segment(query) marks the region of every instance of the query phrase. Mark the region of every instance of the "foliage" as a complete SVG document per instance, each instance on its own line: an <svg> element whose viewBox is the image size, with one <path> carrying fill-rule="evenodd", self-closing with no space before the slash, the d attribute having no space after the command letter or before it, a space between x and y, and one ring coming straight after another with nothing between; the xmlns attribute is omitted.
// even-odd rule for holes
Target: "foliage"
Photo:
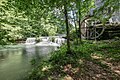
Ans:
<svg viewBox="0 0 120 80"><path fill-rule="evenodd" d="M101 7L96 7L95 11L94 12L94 17L98 19L102 22L104 23L102 24L107 23L105 22L109 20L108 19L112 17L113 15L114 17L114 13L118 11L118 13L120 9L119 4L120 6L120 1L118 0L101 0L103 4L104 5L99 6Z"/></svg>
<svg viewBox="0 0 120 80"><path fill-rule="evenodd" d="M29 0L20 0L22 1L16 0L6 0L4 1L2 0L0 4L0 14L1 18L0 21L3 23L0 23L1 28L6 25L6 29L11 29L9 30L4 30L0 29L4 32L1 33L1 35L4 34L8 37L6 38L10 38L10 42L14 42L14 40L22 38L31 37L37 37L41 35L54 35L57 33L55 32L61 33L65 32L64 11L64 0L57 1L55 0ZM69 25L75 26L73 25L76 24L77 24L79 17L80 19L80 21L84 20L85 16L88 15L91 8L95 8L94 4L94 0L78 0L80 1L74 0L67 0L67 9L68 13ZM102 11L104 11L105 7L112 7L112 13L110 14L106 14L110 16L107 19L110 17L113 12L119 9L119 4L119 0L114 0L116 1L110 0L106 0L104 6L103 6L95 11L96 12L94 16L98 18L104 22L105 20L101 12ZM74 13L75 23L73 23L73 16L70 14ZM3 42L9 41L9 39L3 39L5 40L0 40ZM13 36L11 35L16 34ZM79 13L80 11L80 15ZM14 27L14 31L13 29Z"/></svg>
<svg viewBox="0 0 120 80"><path fill-rule="evenodd" d="M15 6L11 4L15 2L13 1L8 1L8 3L7 0L6 1L6 2L2 2L0 4L0 18L1 16L0 21L1 21L0 26L0 44L1 44L5 45L3 44L13 43L17 40L23 40L27 38L28 37L37 37L42 36L55 35L57 31L57 26L59 25L55 25L53 19L52 22L50 18L54 16L49 15L51 14L47 15L44 19L43 16L38 19L36 19L35 17L39 18L38 17L38 15L43 13L35 13L30 15L26 15L26 12L25 11L21 11ZM40 12L45 10L40 10L42 11L37 11ZM59 21L56 22L59 23ZM35 9L38 10L40 9ZM38 14L37 16L36 14Z"/></svg>

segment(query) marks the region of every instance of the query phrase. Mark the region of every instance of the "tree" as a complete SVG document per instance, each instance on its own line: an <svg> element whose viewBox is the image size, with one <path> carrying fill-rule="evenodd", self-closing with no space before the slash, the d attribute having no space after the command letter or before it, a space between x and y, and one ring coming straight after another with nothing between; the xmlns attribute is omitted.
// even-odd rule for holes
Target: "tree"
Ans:
<svg viewBox="0 0 120 80"><path fill-rule="evenodd" d="M66 25L67 37L67 53L71 53L70 48L70 38L69 31L68 18L67 8L67 4L66 0L64 4L64 8L65 20Z"/></svg>
<svg viewBox="0 0 120 80"><path fill-rule="evenodd" d="M24 13L28 18L28 20L32 19L30 20L40 21L40 23L45 23L41 21L43 20L41 20L42 18L46 20L46 17L47 19L49 13L50 18L54 19L52 20L56 20L57 19L51 17L60 17L55 15L55 16L52 15L56 12L53 11L57 9L60 11L64 11L61 13L64 13L65 17L66 28L67 34L67 40L68 52L70 52L70 44L69 25L70 23L68 21L68 12L72 10L68 7L73 7L70 5L74 4L78 13L79 23L79 34L81 35L80 23L82 19L82 9L84 10L85 7L82 5L80 4L88 4L86 3L90 0L81 1L83 0L78 1L76 0L58 0L60 1L56 0L30 0L32 1L26 0L20 0L22 1L16 0L8 0L7 5L10 7L14 7L15 9L15 11L20 12L24 12ZM80 38L81 41L81 36L79 36ZM38 16L39 15L41 16ZM62 18L61 19L62 21Z"/></svg>
<svg viewBox="0 0 120 80"><path fill-rule="evenodd" d="M33 8L30 10L34 11L32 12L27 9L26 11L18 9L19 8L12 4L14 4L14 1L10 0L7 1L9 2L2 2L2 4L0 6L0 18L1 16L0 21L1 21L0 25L0 29L1 33L0 32L1 37L0 35L1 41L0 39L1 43L5 42L3 43L14 42L15 40L22 39L26 39L28 37L38 37L42 35L55 35L57 30L57 25L53 22L55 21L51 21L50 17L51 18L55 17L50 14L49 15L45 14L44 16L40 17L37 16L39 15L43 15L46 10L43 9L43 11L40 7L40 11L38 8L34 9ZM31 14L26 14L28 13L33 13ZM42 13L39 13L40 12Z"/></svg>
<svg viewBox="0 0 120 80"><path fill-rule="evenodd" d="M85 16L88 15L91 8L95 8L94 4L94 0L58 0L60 1L56 0L6 0L7 2L5 6L3 7L8 9L10 8L14 10L14 17L18 17L19 16L18 14L22 13L22 17L25 19L27 19L26 21L17 19L21 28L27 30L25 31L23 30L24 35L26 35L32 32L34 34L27 35L29 36L33 36L37 34L37 37L40 34L44 33L44 32L49 35L54 35L57 30L59 32L60 27L65 25L66 22L67 41L68 39L67 43L68 47L70 46L69 33L70 29L69 28L71 24L70 18L73 18L70 16L72 15L68 13L72 11L78 13L73 16L77 19L73 22L79 23L75 25L78 26L79 26L79 37L81 42L81 23L85 20ZM113 7L113 11L115 7L116 9L119 8L115 5L117 0L113 2L113 0L106 0L104 7L107 6L111 6ZM96 12L94 16L97 16L98 12L99 14L102 8L103 11L103 7L100 8L95 11ZM48 31L49 28L50 30L52 25L52 29L51 32ZM50 33L54 30L55 30L54 33ZM15 24L18 24L16 21ZM64 19L65 21L64 23L63 21ZM66 6L65 4L66 2ZM64 16L65 14L65 18ZM62 22L62 25L61 23ZM76 30L77 32L77 29ZM29 32L26 32L27 31Z"/></svg>

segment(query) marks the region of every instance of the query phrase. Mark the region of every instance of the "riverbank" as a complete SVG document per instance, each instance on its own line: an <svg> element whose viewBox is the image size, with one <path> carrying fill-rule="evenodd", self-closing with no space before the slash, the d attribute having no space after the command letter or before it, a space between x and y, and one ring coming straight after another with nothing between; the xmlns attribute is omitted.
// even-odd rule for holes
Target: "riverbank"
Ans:
<svg viewBox="0 0 120 80"><path fill-rule="evenodd" d="M72 50L72 54L66 54L66 46L62 46L59 50L52 53L50 59L46 61L42 62L40 62L38 66L33 68L31 72L29 74L28 80L91 80L99 80L103 79L108 80L119 80L120 78L120 41L118 40L114 41L99 41L96 43L95 43L88 41L84 41L82 45L76 45L73 43L71 48Z"/></svg>

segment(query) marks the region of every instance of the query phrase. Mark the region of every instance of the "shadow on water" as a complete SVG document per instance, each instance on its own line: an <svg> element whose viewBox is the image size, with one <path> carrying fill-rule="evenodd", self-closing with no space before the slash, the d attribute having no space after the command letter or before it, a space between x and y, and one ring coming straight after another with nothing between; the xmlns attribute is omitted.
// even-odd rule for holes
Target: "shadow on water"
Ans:
<svg viewBox="0 0 120 80"><path fill-rule="evenodd" d="M48 58L50 52L54 51L55 48L53 47L43 47L29 46L25 46L21 48L8 49L4 50L0 50L0 80L19 80L25 77L25 76L31 68L32 67L30 62L33 58L34 59L38 62L42 61L43 60Z"/></svg>

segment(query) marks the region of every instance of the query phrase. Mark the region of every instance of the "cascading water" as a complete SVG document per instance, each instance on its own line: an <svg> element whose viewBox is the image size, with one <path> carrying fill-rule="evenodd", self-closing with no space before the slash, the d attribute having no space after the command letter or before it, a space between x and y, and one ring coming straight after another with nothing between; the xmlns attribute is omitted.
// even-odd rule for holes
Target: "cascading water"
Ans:
<svg viewBox="0 0 120 80"><path fill-rule="evenodd" d="M65 39L63 38L55 38L55 43L62 45L64 42L65 44Z"/></svg>
<svg viewBox="0 0 120 80"><path fill-rule="evenodd" d="M35 39L36 41L36 38L27 38L26 43L24 44L28 45L35 44L36 43Z"/></svg>

